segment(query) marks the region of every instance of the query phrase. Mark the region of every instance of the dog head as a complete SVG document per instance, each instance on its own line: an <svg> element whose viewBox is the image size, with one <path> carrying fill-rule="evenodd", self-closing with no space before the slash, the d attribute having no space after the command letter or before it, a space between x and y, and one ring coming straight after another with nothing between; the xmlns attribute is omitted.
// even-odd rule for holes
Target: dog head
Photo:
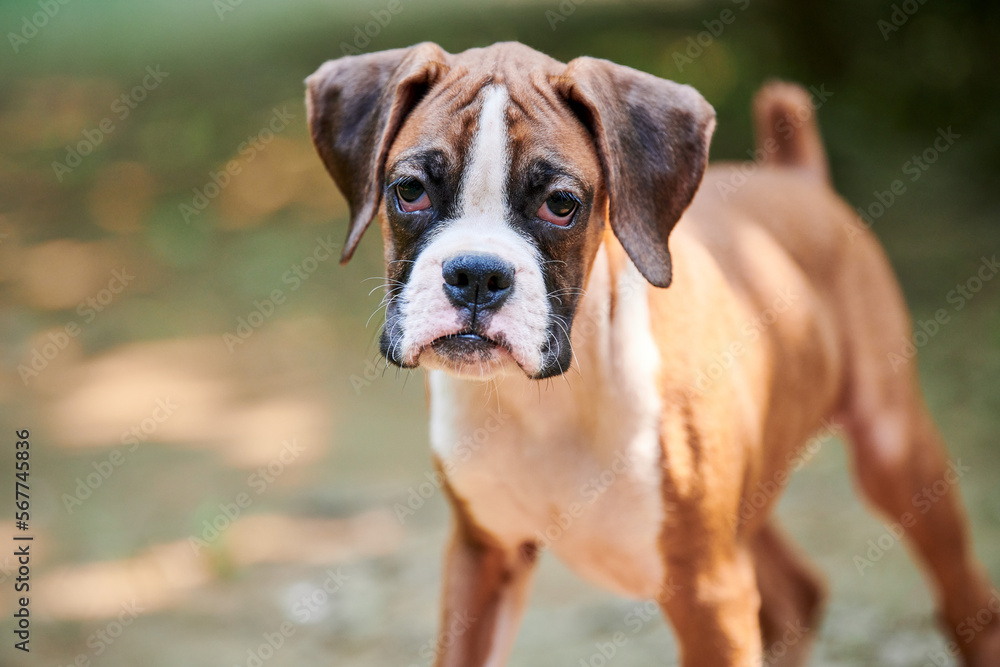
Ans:
<svg viewBox="0 0 1000 667"><path fill-rule="evenodd" d="M327 62L307 80L307 105L312 139L326 167L350 205L350 227L341 262L348 261L371 220L379 213L384 240L388 287L386 322L379 345L388 361L402 367L442 368L460 376L489 378L511 364L536 380L567 371L572 357L569 331L597 250L608 224L639 271L653 286L667 287L672 279L667 237L694 195L704 173L715 111L694 89L603 60L583 57L564 65L519 43L502 43L453 55L428 42L408 48L347 57Z"/></svg>

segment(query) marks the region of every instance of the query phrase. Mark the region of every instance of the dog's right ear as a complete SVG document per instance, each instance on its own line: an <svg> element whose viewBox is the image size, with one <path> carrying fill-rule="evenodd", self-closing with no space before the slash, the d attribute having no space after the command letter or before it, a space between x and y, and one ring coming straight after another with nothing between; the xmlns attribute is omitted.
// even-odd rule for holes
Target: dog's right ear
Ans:
<svg viewBox="0 0 1000 667"><path fill-rule="evenodd" d="M376 214L380 202L385 163L389 149L405 118L427 90L448 71L448 54L437 45L429 42L410 47L354 56L347 56L326 62L307 79L306 105L312 140L327 170L347 200L350 210L350 226L341 259L342 264L350 259L362 235Z"/></svg>

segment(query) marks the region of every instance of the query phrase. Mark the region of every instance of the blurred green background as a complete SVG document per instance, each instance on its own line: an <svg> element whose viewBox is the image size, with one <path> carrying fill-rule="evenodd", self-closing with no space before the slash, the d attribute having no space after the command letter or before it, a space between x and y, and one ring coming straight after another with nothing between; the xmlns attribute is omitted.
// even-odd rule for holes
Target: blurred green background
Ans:
<svg viewBox="0 0 1000 667"><path fill-rule="evenodd" d="M897 270L917 321L948 308L952 319L919 350L924 388L954 457L972 468L961 481L979 552L995 579L1000 579L1000 452L1000 281L990 281L957 311L946 297L1000 249L1000 81L996 46L1000 8L995 2L784 2L757 0L702 2L400 0L393 15L386 0L181 0L157 3L6 0L0 8L0 262L0 420L5 436L0 472L4 535L13 534L13 430L30 428L32 446L32 653L12 650L12 557L0 555L0 664L148 666L254 665L424 666L436 622L439 561L448 515L429 474L422 375L385 370L375 347L378 324L380 241L370 233L352 264L342 269L316 249L342 243L346 208L315 156L304 123L302 79L348 45L364 53L432 39L451 52L514 38L564 60L586 53L697 86L719 112L713 159L745 159L753 147L748 102L762 81L779 76L831 94L818 112L837 188L853 206L879 213L870 217ZM855 499L839 441L821 442L781 502L783 521L829 576L833 595L813 665L940 665L930 597L900 544L869 553L887 529ZM547 558L511 664L533 666L594 664L595 642L608 642L636 604L591 588ZM656 618L643 625L609 663L625 667L675 663L670 631ZM960 137L917 173L912 164L947 127ZM898 178L907 188L888 208L874 207ZM879 559L859 574L856 556Z"/></svg>

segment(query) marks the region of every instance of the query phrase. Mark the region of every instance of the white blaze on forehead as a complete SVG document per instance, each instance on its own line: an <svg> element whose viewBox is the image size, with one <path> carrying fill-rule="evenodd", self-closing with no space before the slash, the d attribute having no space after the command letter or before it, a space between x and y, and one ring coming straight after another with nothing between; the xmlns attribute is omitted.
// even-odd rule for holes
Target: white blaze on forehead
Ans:
<svg viewBox="0 0 1000 667"><path fill-rule="evenodd" d="M490 86L484 90L485 98L480 111L477 129L463 175L460 205L460 216L491 216L496 223L506 220L506 186L510 163L506 110L509 99L506 89L501 86Z"/></svg>

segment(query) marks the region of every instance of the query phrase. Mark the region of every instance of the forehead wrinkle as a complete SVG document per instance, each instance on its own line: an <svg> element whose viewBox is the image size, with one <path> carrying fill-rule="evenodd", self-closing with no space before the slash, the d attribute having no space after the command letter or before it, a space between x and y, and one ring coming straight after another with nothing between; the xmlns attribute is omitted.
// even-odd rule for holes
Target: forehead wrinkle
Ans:
<svg viewBox="0 0 1000 667"><path fill-rule="evenodd" d="M462 131L466 131L478 112L478 102L482 86L490 80L468 74L467 68L456 68L442 81L426 92L404 122L397 139L393 153L405 152L416 146L424 146L438 142L434 139L446 139L439 148L454 158L456 145L463 143Z"/></svg>
<svg viewBox="0 0 1000 667"><path fill-rule="evenodd" d="M528 84L512 88L510 92L511 102L508 108L508 115L511 124L524 123L535 125L540 123L557 124L561 121L559 110L554 101L543 95L536 94L540 89Z"/></svg>
<svg viewBox="0 0 1000 667"><path fill-rule="evenodd" d="M492 75L477 75L470 73L467 68L455 68L446 77L429 91L420 102L421 106L442 106L446 113L457 113L475 104L484 88L494 83Z"/></svg>
<svg viewBox="0 0 1000 667"><path fill-rule="evenodd" d="M569 111L569 106L566 100L555 91L548 77L540 76L531 76L530 81L531 87L535 94L533 97L539 98L545 102L545 106L557 115L573 115Z"/></svg>
<svg viewBox="0 0 1000 667"><path fill-rule="evenodd" d="M462 79L468 74L468 68L459 66L451 69L440 82L433 86L425 95L420 104L432 104L441 98L445 98L450 101L462 96L467 90L465 86L455 84L460 84Z"/></svg>
<svg viewBox="0 0 1000 667"><path fill-rule="evenodd" d="M589 195L598 187L602 177L601 165L590 133L564 100L551 86L547 77L543 74L532 75L512 93L515 103L510 106L511 133L515 166L514 171L521 172L534 166L541 161L545 161L574 181Z"/></svg>

